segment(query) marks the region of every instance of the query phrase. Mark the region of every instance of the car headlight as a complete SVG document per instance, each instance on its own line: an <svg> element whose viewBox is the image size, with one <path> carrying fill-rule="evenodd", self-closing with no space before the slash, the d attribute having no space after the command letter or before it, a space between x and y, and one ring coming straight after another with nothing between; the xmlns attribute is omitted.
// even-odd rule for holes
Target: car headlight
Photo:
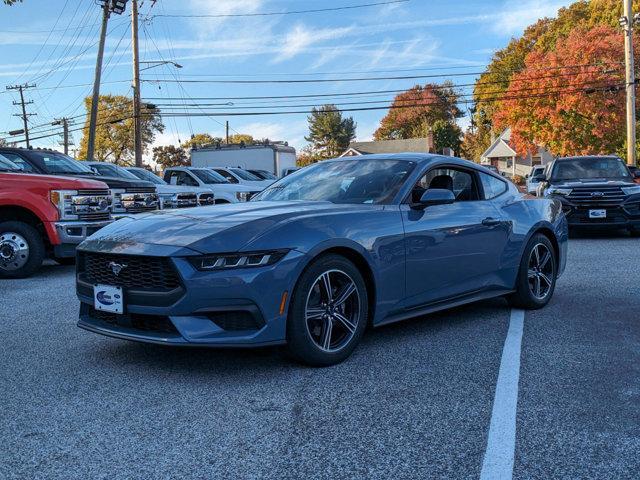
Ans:
<svg viewBox="0 0 640 480"><path fill-rule="evenodd" d="M250 196L250 192L236 192L236 198L241 202L245 202L249 200Z"/></svg>
<svg viewBox="0 0 640 480"><path fill-rule="evenodd" d="M189 260L195 268L201 271L222 270L237 268L250 268L267 266L275 264L283 258L288 252L288 250L277 250L273 251L255 252L231 254L221 254L209 255L198 257L190 257Z"/></svg>
<svg viewBox="0 0 640 480"><path fill-rule="evenodd" d="M60 220L78 220L84 215L108 214L112 201L111 195L102 194L90 195L80 195L76 190L52 190L50 193L50 200L58 210Z"/></svg>
<svg viewBox="0 0 640 480"><path fill-rule="evenodd" d="M567 196L571 194L572 190L573 189L567 188L551 187L547 190L547 194L552 195L558 195Z"/></svg>
<svg viewBox="0 0 640 480"><path fill-rule="evenodd" d="M638 186L623 187L622 190L625 195L629 195L640 194L640 185L636 185Z"/></svg>

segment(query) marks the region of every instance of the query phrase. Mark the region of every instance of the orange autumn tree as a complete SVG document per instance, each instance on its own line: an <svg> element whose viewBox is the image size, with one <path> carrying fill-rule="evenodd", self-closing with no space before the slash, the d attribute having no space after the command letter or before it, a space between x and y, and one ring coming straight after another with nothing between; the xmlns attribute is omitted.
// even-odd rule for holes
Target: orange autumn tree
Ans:
<svg viewBox="0 0 640 480"><path fill-rule="evenodd" d="M455 125L455 120L463 115L457 105L459 96L454 87L449 81L441 85L434 84L418 85L397 95L394 100L391 108L387 114L381 121L379 128L374 132L374 140L406 139L426 136L430 129L434 130L439 125Z"/></svg>
<svg viewBox="0 0 640 480"><path fill-rule="evenodd" d="M512 143L519 154L524 155L539 145L559 155L598 154L624 152L625 138L624 51L623 38L620 31L608 26L597 26L589 29L576 29L565 38L558 40L555 50L546 52L534 51L527 55L524 69L513 77L494 117L495 125L499 128L510 126L512 130Z"/></svg>

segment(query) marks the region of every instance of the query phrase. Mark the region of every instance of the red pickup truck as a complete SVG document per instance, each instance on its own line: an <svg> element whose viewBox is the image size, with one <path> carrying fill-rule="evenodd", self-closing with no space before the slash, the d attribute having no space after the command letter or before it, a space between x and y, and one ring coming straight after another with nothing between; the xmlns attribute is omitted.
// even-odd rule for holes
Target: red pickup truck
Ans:
<svg viewBox="0 0 640 480"><path fill-rule="evenodd" d="M75 258L75 248L85 238L112 221L111 212L112 197L106 183L87 179L30 174L26 174L14 163L0 155L0 278L23 278L33 274L39 267L47 256L62 264L72 263Z"/></svg>

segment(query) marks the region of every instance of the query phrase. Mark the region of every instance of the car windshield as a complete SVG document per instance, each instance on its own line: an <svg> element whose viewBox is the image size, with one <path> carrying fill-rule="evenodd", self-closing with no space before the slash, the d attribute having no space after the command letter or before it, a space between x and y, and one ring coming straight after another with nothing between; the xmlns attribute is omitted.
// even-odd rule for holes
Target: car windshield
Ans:
<svg viewBox="0 0 640 480"><path fill-rule="evenodd" d="M127 169L127 171L139 179L151 182L157 185L168 185L165 181L153 173L147 170L143 169Z"/></svg>
<svg viewBox="0 0 640 480"><path fill-rule="evenodd" d="M310 201L326 201L338 204L380 204L390 201L401 187L406 178L415 166L415 162L400 160L337 160L320 162L292 174L280 180L256 196L252 201L289 201L293 200Z"/></svg>
<svg viewBox="0 0 640 480"><path fill-rule="evenodd" d="M9 172L21 172L22 170L19 166L12 162L4 156L0 155L0 171Z"/></svg>
<svg viewBox="0 0 640 480"><path fill-rule="evenodd" d="M29 154L35 156L42 164L47 173L56 174L84 174L95 175L95 173L85 164L63 154L55 152L40 152L34 151Z"/></svg>
<svg viewBox="0 0 640 480"><path fill-rule="evenodd" d="M565 159L557 161L552 173L551 180L558 181L563 180L613 178L630 178L629 172L622 160L615 158L583 157L585 158Z"/></svg>
<svg viewBox="0 0 640 480"><path fill-rule="evenodd" d="M275 175L267 171L259 170L252 170L251 173L252 173L258 177L263 179L266 180L276 180L277 178Z"/></svg>
<svg viewBox="0 0 640 480"><path fill-rule="evenodd" d="M100 175L107 176L117 177L129 179L138 180L138 177L137 177L125 169L116 165L112 164L104 163L93 163L89 165L97 170Z"/></svg>
<svg viewBox="0 0 640 480"><path fill-rule="evenodd" d="M242 179L242 180L251 181L261 181L261 179L255 175L247 171L237 168L231 168L230 171L238 177Z"/></svg>
<svg viewBox="0 0 640 480"><path fill-rule="evenodd" d="M192 173L196 175L203 183L208 184L217 184L230 183L226 179L217 173L206 169L192 169Z"/></svg>

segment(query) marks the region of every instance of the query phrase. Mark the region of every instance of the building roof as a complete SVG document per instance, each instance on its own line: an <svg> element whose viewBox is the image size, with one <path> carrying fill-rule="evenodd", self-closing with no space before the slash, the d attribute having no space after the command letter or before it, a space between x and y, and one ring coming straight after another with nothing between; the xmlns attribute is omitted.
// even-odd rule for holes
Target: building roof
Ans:
<svg viewBox="0 0 640 480"><path fill-rule="evenodd" d="M343 156L347 155L362 154L399 153L405 152L420 153L429 153L429 138L419 138L375 141L361 142L351 142L347 151L343 153Z"/></svg>
<svg viewBox="0 0 640 480"><path fill-rule="evenodd" d="M507 128L499 135L489 147L482 155L481 158L491 158L506 157L517 156L517 154L513 148L509 144L511 136L511 129Z"/></svg>

